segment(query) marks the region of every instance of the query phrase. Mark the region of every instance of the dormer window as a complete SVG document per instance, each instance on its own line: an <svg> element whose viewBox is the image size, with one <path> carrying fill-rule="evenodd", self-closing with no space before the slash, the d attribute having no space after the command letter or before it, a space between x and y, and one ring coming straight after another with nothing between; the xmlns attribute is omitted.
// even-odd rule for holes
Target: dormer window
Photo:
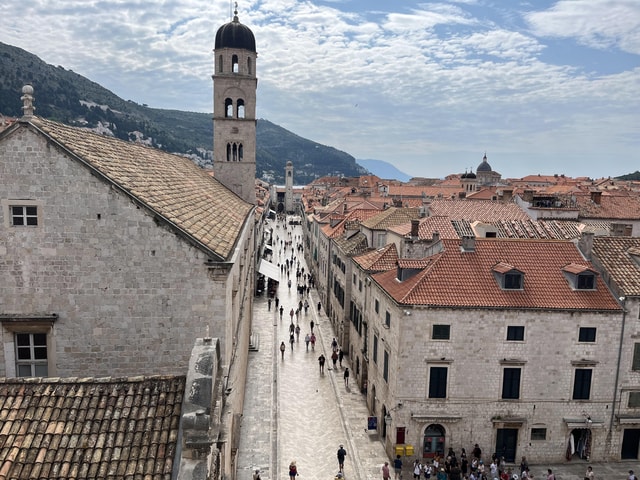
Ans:
<svg viewBox="0 0 640 480"><path fill-rule="evenodd" d="M575 263L571 263L562 268L563 273L573 290L596 290L596 277L597 273L589 267Z"/></svg>
<svg viewBox="0 0 640 480"><path fill-rule="evenodd" d="M522 290L524 283L524 273L517 269L513 266L503 262L500 262L493 267L492 270L494 277L502 289L507 290Z"/></svg>

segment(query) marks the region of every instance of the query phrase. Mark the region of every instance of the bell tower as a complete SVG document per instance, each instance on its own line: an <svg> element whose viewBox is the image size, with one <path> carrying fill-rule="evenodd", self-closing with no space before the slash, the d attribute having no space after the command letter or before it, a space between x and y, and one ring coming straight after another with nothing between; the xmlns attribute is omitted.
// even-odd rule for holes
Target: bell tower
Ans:
<svg viewBox="0 0 640 480"><path fill-rule="evenodd" d="M239 22L236 3L233 20L221 26L216 33L214 55L213 94L214 109L213 120L214 135L213 162L215 178L246 201L255 204L256 152L256 92L257 88L256 65L257 54L254 35L250 29Z"/></svg>
<svg viewBox="0 0 640 480"><path fill-rule="evenodd" d="M285 211L288 213L294 213L293 190L293 165L291 161L287 161L285 171Z"/></svg>

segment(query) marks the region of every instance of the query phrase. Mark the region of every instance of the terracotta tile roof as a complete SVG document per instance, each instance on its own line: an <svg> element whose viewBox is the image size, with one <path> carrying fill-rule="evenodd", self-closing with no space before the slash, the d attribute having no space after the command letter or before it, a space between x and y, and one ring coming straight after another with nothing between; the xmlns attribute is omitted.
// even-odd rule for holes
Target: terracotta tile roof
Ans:
<svg viewBox="0 0 640 480"><path fill-rule="evenodd" d="M122 379L0 379L0 479L32 479L145 478L151 480L170 480L172 476L185 383L184 376L159 376Z"/></svg>
<svg viewBox="0 0 640 480"><path fill-rule="evenodd" d="M370 251L361 255L353 257L353 260L364 270L370 272L379 272L391 269L395 269L398 258L398 254L395 243L391 243L380 249Z"/></svg>
<svg viewBox="0 0 640 480"><path fill-rule="evenodd" d="M334 240L337 246L341 249L344 254L349 256L358 255L368 250L368 244L366 236L362 233L357 233L350 238L340 237Z"/></svg>
<svg viewBox="0 0 640 480"><path fill-rule="evenodd" d="M579 208L579 218L590 219L588 218L627 220L640 218L640 197L636 194L609 192L601 192L599 203L593 201L590 193L579 195L575 195Z"/></svg>
<svg viewBox="0 0 640 480"><path fill-rule="evenodd" d="M367 219L362 222L362 225L373 230L384 230L397 225L409 222L413 219L417 219L420 218L419 208L399 208L391 207Z"/></svg>
<svg viewBox="0 0 640 480"><path fill-rule="evenodd" d="M167 153L160 150L93 133L40 118L35 116L30 123L44 134L133 196L143 204L167 220L172 227L186 234L222 259L228 259L232 254L238 237L246 219L253 207L229 190L187 158Z"/></svg>
<svg viewBox="0 0 640 480"><path fill-rule="evenodd" d="M432 216L430 217L420 218L420 221L418 229L418 238L423 239L432 239L434 232L438 232L441 238L445 238L456 239L460 237L454 228L450 219L445 216ZM389 231L393 232L399 235L406 236L411 234L411 223L409 222L389 228Z"/></svg>
<svg viewBox="0 0 640 480"><path fill-rule="evenodd" d="M600 277L596 278L596 290L573 290L562 272L563 267L571 263L581 264L592 270L592 265L584 260L573 242L546 240L509 240L483 239L475 240L475 252L462 252L458 241L443 239L444 251L434 256L432 264L411 278L402 282L397 281L395 269L372 275L372 278L400 304L452 307L473 307L496 308L619 311L620 307ZM500 261L524 273L524 288L520 290L504 290L498 284L493 269Z"/></svg>
<svg viewBox="0 0 640 480"><path fill-rule="evenodd" d="M503 220L529 220L528 215L519 207L513 203L504 204L504 203L482 201L464 200L433 200L429 206L430 215L448 216L453 220L464 220L489 222Z"/></svg>
<svg viewBox="0 0 640 480"><path fill-rule="evenodd" d="M614 237L594 237L593 242L592 253L598 260L613 282L618 285L623 295L628 296L640 296L640 238L636 237Z"/></svg>

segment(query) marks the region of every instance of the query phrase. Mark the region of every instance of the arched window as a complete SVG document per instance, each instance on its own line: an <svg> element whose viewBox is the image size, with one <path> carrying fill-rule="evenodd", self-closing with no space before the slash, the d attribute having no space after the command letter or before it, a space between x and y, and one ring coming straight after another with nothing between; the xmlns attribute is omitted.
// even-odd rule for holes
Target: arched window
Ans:
<svg viewBox="0 0 640 480"><path fill-rule="evenodd" d="M288 171L287 174L288 177L291 177L292 176L292 172L290 171Z"/></svg>
<svg viewBox="0 0 640 480"><path fill-rule="evenodd" d="M231 145L229 142L227 145L227 159L226 159L228 162L231 161Z"/></svg>
<svg viewBox="0 0 640 480"><path fill-rule="evenodd" d="M239 73L238 56L234 54L232 57L232 72L235 73Z"/></svg>
<svg viewBox="0 0 640 480"><path fill-rule="evenodd" d="M238 148L237 144L234 143L232 149L232 158L235 163L238 159Z"/></svg>
<svg viewBox="0 0 640 480"><path fill-rule="evenodd" d="M234 117L233 116L233 102L231 98L226 98L225 101L225 117L230 118Z"/></svg>
<svg viewBox="0 0 640 480"><path fill-rule="evenodd" d="M252 75L252 60L249 56L249 58L247 58L247 70L249 75Z"/></svg>
<svg viewBox="0 0 640 480"><path fill-rule="evenodd" d="M218 64L218 69L219 73L223 73L223 56L221 55L219 55Z"/></svg>
<svg viewBox="0 0 640 480"><path fill-rule="evenodd" d="M241 143L238 148L238 160L241 161L243 160L243 146Z"/></svg>
<svg viewBox="0 0 640 480"><path fill-rule="evenodd" d="M242 99L238 99L237 102L237 118L245 118L245 109L244 100Z"/></svg>

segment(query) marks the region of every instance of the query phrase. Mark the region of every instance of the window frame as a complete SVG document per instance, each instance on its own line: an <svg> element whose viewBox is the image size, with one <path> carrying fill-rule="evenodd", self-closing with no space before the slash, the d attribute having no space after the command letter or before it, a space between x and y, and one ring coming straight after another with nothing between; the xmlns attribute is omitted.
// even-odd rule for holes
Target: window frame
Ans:
<svg viewBox="0 0 640 480"><path fill-rule="evenodd" d="M389 353L385 348L384 352L383 365L383 378L384 380L388 385L389 381Z"/></svg>
<svg viewBox="0 0 640 480"><path fill-rule="evenodd" d="M37 228L42 226L43 222L42 214L43 210L41 202L36 200L14 199L3 199L0 203L1 203L5 221L4 222L5 228ZM19 215L14 214L14 209L20 208L25 210ZM26 222L22 224L16 223L14 219L18 217L21 218ZM32 209L35 208L35 213L28 213L26 209Z"/></svg>
<svg viewBox="0 0 640 480"><path fill-rule="evenodd" d="M572 394L572 400L589 400L591 396L591 390L593 379L593 368L576 368L574 374L574 378Z"/></svg>
<svg viewBox="0 0 640 480"><path fill-rule="evenodd" d="M432 399L447 399L448 381L448 366L437 365L433 365L429 367L429 381L428 385L427 398Z"/></svg>
<svg viewBox="0 0 640 480"><path fill-rule="evenodd" d="M545 427L532 427L530 433L530 437L531 441L546 441L547 432L547 428Z"/></svg>
<svg viewBox="0 0 640 480"><path fill-rule="evenodd" d="M522 368L518 367L503 367L502 390L501 399L506 400L516 400L520 399L520 394L522 374Z"/></svg>
<svg viewBox="0 0 640 480"><path fill-rule="evenodd" d="M579 327L578 342L583 343L595 343L597 339L597 327Z"/></svg>
<svg viewBox="0 0 640 480"><path fill-rule="evenodd" d="M451 325L449 324L432 324L431 340L447 341L451 339ZM442 332L442 335L436 335L436 329L439 328L443 328L446 327L446 337L444 336L444 332Z"/></svg>
<svg viewBox="0 0 640 480"><path fill-rule="evenodd" d="M525 334L525 325L507 325L506 341L523 342Z"/></svg>

